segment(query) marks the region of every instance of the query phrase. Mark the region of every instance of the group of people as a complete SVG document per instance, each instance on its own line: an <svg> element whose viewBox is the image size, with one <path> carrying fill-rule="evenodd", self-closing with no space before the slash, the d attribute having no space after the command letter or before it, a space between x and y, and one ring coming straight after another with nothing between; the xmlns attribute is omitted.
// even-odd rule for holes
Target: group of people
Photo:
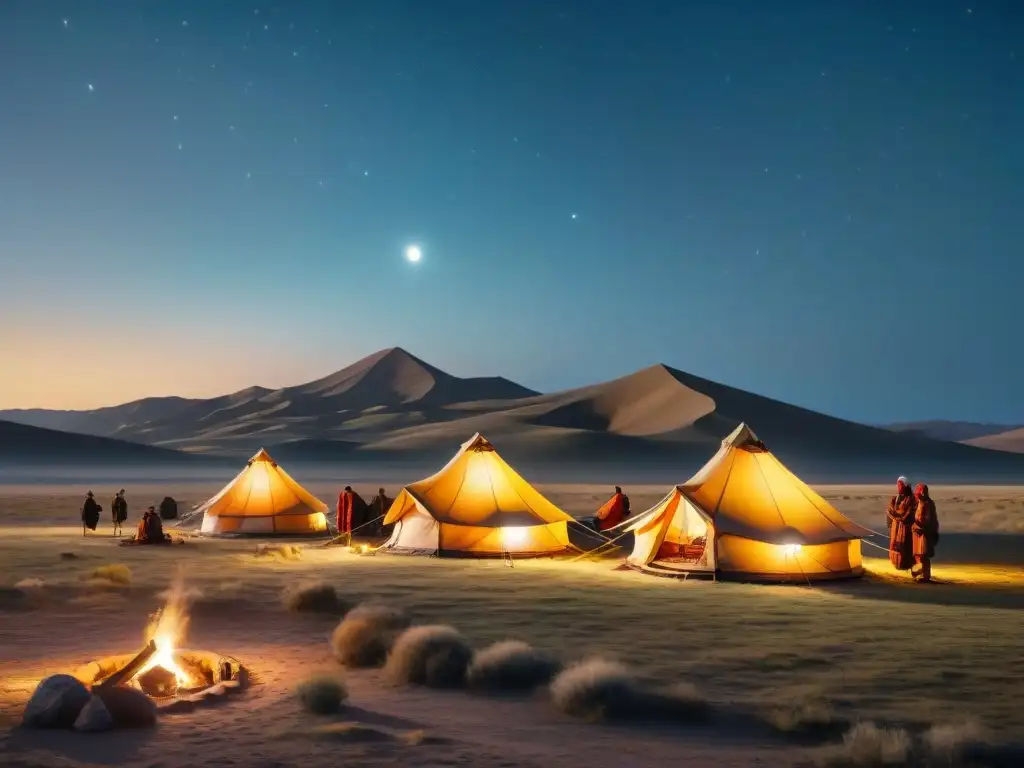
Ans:
<svg viewBox="0 0 1024 768"><path fill-rule="evenodd" d="M383 526L383 520L394 499L387 496L384 488L379 488L376 496L367 504L362 497L349 486L345 487L339 495L336 507L336 534L347 538L350 544L353 533L358 533L362 536L370 538L381 538L389 535L391 526Z"/></svg>
<svg viewBox="0 0 1024 768"><path fill-rule="evenodd" d="M939 538L939 522L935 504L929 495L928 486L919 482L912 491L910 481L902 475L897 481L897 494L890 499L887 511L887 521L889 533L889 556L891 564L899 570L910 570L915 580L926 583L931 581L931 564Z"/></svg>
<svg viewBox="0 0 1024 768"><path fill-rule="evenodd" d="M170 539L163 531L161 515L157 513L155 506L149 506L139 522L133 541L140 544L163 543ZM126 491L122 487L111 500L111 515L114 538L123 534L123 524L128 520L128 505L125 495ZM103 508L96 500L93 492L89 490L81 510L81 515L84 537L90 529L96 531ZM175 503L169 497L163 501Z"/></svg>

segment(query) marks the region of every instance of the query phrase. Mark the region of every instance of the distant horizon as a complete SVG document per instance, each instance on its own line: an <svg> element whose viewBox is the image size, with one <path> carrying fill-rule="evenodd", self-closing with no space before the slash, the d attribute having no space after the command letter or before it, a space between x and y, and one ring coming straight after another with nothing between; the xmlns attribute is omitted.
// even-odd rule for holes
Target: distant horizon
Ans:
<svg viewBox="0 0 1024 768"><path fill-rule="evenodd" d="M576 389L625 377L654 366L660 365L719 384L832 417L865 425L879 427L935 421L948 422L960 422L983 425L1016 427L1019 423L1011 420L997 421L983 421L938 416L887 421L857 419L815 408L796 401L735 385L727 381L721 381L663 361L654 362L596 381L586 381L573 385L555 388L542 388L507 374L488 372L456 373L402 345L390 345L372 351L335 368L294 382L275 386L258 383L245 385L225 391L221 390L211 390L204 394L182 394L178 392L170 392L163 394L143 394L114 402L107 402L97 405L81 405L73 407L57 407L42 405L7 405L0 401L0 411L49 411L72 412L93 411L151 399L179 398L185 400L206 400L238 393L250 389L257 388L275 391L304 385L329 376L374 355L394 349L402 350L425 363L457 378L478 378L501 377L542 394L550 394L562 391Z"/></svg>

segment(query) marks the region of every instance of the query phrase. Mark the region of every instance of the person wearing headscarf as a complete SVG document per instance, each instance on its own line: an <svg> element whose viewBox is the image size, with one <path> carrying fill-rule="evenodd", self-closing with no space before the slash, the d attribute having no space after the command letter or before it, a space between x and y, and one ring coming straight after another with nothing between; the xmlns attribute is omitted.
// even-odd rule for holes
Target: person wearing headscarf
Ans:
<svg viewBox="0 0 1024 768"><path fill-rule="evenodd" d="M920 482L915 488L916 507L912 527L913 554L916 567L910 572L918 581L927 583L931 581L931 561L935 555L935 549L939 536L939 525L936 507L929 494L928 486Z"/></svg>
<svg viewBox="0 0 1024 768"><path fill-rule="evenodd" d="M356 510L356 500L357 496L351 486L346 486L339 495L336 510L336 523L338 536L343 535L347 536L350 543L354 524L354 517Z"/></svg>
<svg viewBox="0 0 1024 768"><path fill-rule="evenodd" d="M125 489L121 488L113 499L111 505L112 520L114 529L114 534L115 538L119 533L123 533L123 523L127 520L128 514L128 506L125 497Z"/></svg>
<svg viewBox="0 0 1024 768"><path fill-rule="evenodd" d="M87 530L95 530L98 524L103 507L96 502L92 491L88 491L87 496L81 510L81 517L83 525L83 536L85 536Z"/></svg>
<svg viewBox="0 0 1024 768"><path fill-rule="evenodd" d="M887 522L890 536L889 551L890 562L897 570L910 570L913 565L913 544L911 528L916 510L916 505L909 481L906 477L901 476L897 481L897 493L890 500L887 510Z"/></svg>

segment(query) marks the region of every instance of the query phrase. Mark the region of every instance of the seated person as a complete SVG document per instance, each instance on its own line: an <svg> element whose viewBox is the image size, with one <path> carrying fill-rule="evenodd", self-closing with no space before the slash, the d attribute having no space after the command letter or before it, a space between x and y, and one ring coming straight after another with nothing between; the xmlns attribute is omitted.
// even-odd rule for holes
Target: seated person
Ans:
<svg viewBox="0 0 1024 768"><path fill-rule="evenodd" d="M629 515L629 498L624 494L619 486L615 486L614 493L610 499L595 513L594 528L599 531L606 531L616 527Z"/></svg>
<svg viewBox="0 0 1024 768"><path fill-rule="evenodd" d="M135 539L136 544L158 544L167 542L167 538L163 532L162 522L154 507L150 506L144 514L142 519L139 524Z"/></svg>

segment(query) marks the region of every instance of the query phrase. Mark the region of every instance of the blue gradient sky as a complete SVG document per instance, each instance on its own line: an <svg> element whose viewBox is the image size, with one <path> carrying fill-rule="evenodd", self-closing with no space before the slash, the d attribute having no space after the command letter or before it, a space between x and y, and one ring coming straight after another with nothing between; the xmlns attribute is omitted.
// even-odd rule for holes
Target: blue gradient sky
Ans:
<svg viewBox="0 0 1024 768"><path fill-rule="evenodd" d="M1024 422L1021 297L1024 184L1024 5L1017 2L683 2L398 0L358 3L4 1L0 8L0 70L4 82L0 134L0 356L0 406L90 407L152 394L212 395L254 384L281 386L320 376L383 346L398 345L455 374L502 374L544 391L609 378L655 362L840 416L869 421L938 417ZM421 243L425 259L414 267L401 259L407 242Z"/></svg>

